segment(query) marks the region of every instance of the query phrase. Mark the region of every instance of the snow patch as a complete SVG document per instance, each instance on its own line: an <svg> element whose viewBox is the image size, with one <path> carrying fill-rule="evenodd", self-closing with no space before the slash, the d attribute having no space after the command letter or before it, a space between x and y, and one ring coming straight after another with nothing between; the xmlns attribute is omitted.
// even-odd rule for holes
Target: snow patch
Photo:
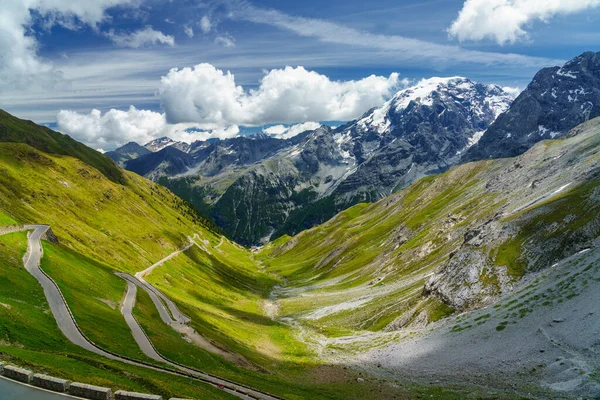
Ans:
<svg viewBox="0 0 600 400"><path fill-rule="evenodd" d="M577 79L577 76L574 74L580 73L576 71L566 71L562 68L557 71L557 75L564 77L572 78L573 79Z"/></svg>

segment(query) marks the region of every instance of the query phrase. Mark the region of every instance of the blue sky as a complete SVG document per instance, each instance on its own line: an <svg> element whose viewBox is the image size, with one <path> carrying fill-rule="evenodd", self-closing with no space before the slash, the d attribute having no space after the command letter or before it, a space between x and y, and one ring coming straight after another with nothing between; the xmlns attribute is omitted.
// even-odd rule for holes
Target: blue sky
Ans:
<svg viewBox="0 0 600 400"><path fill-rule="evenodd" d="M461 75L485 83L524 88L540 67L557 65L587 50L598 51L600 40L600 0L571 0L551 9L541 0L501 0L510 14L491 9L484 0L379 0L363 1L187 0L183 1L103 0L74 2L65 0L15 0L2 12L10 21L0 19L0 34L14 38L0 41L0 51L26 61L19 63L0 58L0 107L20 117L58 128L93 146L110 148L122 143L132 119L129 106L156 114L135 115L165 127L151 132L142 122L132 121L139 132L130 138L140 140L167 132L181 136L182 129L202 130L217 136L233 135L237 131L257 130L264 126L351 118L364 106L373 106L403 87L424 77ZM228 70L245 93L242 99L216 98L203 110L196 103L211 91L228 93L218 72L204 68L201 73L191 67L207 63L226 76ZM277 102L289 101L289 107L308 108L305 116L275 107L266 97L273 90L306 77L315 80L298 93L282 94ZM345 103L349 98L362 97L346 111L331 103L305 104L311 85L317 85L316 96L337 96ZM307 71L287 70L257 96L249 96L250 90L261 91L260 81L272 70L282 70L286 67L302 67ZM190 74L173 74L168 90L160 80L173 68L192 68ZM369 75L377 75L378 81L360 83ZM184 98L196 106L185 113ZM335 109L331 113L314 112L320 107ZM125 113L103 118L112 109ZM473 9L479 17L465 17ZM379 86L376 92L369 92L369 86ZM63 109L62 119L62 125L57 117ZM265 115L256 118L257 109ZM100 112L90 117L93 108ZM233 114L248 113L244 118Z"/></svg>

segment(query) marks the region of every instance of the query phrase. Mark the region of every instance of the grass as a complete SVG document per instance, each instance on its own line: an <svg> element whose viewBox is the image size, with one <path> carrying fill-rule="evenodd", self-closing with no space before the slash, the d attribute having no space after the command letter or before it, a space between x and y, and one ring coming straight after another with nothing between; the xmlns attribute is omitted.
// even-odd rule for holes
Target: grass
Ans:
<svg viewBox="0 0 600 400"><path fill-rule="evenodd" d="M0 211L23 223L47 223L66 246L78 252L105 263L120 271L136 271L161 259L187 242L186 236L195 233L208 236L214 235L184 202L167 190L132 173L123 172L128 185L116 184L91 167L72 157L48 155L22 144L0 143Z"/></svg>
<svg viewBox="0 0 600 400"><path fill-rule="evenodd" d="M17 224L17 221L16 221L12 218L9 216L5 214L0 212L0 226L13 225Z"/></svg>
<svg viewBox="0 0 600 400"><path fill-rule="evenodd" d="M30 121L22 120L0 110L0 142L9 142L24 143L45 153L67 155L74 157L89 165L94 167L110 180L116 183L124 184L126 181L123 175L123 171L110 159L99 152L88 147L74 140L68 136L51 130L49 128L37 125Z"/></svg>
<svg viewBox="0 0 600 400"><path fill-rule="evenodd" d="M477 177L486 170L479 164L463 166L442 175L426 177L399 193L372 205L360 204L341 213L327 223L304 232L293 238L285 237L264 247L256 256L270 272L283 278L288 288L315 285L307 292L309 296L283 295L279 302L282 316L296 317L314 310L365 296L371 296L375 288L382 293L359 308L341 312L305 324L313 331L337 335L366 329L376 331L383 329L403 314L426 312L428 321L437 321L455 311L434 298L421 305L424 277L440 266L460 242L448 242L439 238L439 229L453 212L462 217L461 223L472 220L494 209L495 201L489 201L489 195L481 193L481 180Z"/></svg>
<svg viewBox="0 0 600 400"><path fill-rule="evenodd" d="M124 295L126 287L126 282L115 275L110 268L71 250L62 245L58 245L43 241L44 255L41 262L41 268L56 281L71 309L79 326L87 337L102 348L136 359L149 362L152 361L141 352L120 312L120 302Z"/></svg>
<svg viewBox="0 0 600 400"><path fill-rule="evenodd" d="M314 381L314 369L320 367L308 361L301 363L278 359L275 354L271 354L272 358L267 360L263 347L262 353L248 351L240 352L247 356L253 355L251 361L267 367L261 367L257 370L239 367L184 340L174 331L162 323L148 295L142 291L138 291L135 315L161 354L172 360L242 383L265 390L291 400L326 398L331 399L366 398L378 398L370 392L374 386L369 384L357 391L355 387L349 386L353 379L345 379L343 383L339 382L335 383L326 381L320 384ZM198 329L209 324L199 319L204 313L199 312L190 316L196 322L192 325ZM284 334L280 338L278 332L266 333L276 340L292 339L288 334ZM266 331L263 327L262 333L255 330L250 337L256 340L262 340ZM331 367L329 373L340 375L344 373L341 367ZM231 325L238 322L230 321ZM238 343L237 349L241 350Z"/></svg>

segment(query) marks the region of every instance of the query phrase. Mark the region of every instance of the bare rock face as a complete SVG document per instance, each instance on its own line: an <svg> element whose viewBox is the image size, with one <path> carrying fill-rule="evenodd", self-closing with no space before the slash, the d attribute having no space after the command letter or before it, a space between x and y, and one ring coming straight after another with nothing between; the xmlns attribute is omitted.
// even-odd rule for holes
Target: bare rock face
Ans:
<svg viewBox="0 0 600 400"><path fill-rule="evenodd" d="M55 234L53 232L51 228L47 228L49 229L43 234L41 238L44 240L46 240L51 243L55 244L59 244L59 240Z"/></svg>
<svg viewBox="0 0 600 400"><path fill-rule="evenodd" d="M460 311L482 307L493 303L500 294L511 289L510 278L506 271L506 267L499 267L494 265L485 253L478 250L461 249L425 283L424 295L434 295L449 305Z"/></svg>
<svg viewBox="0 0 600 400"><path fill-rule="evenodd" d="M494 158L514 157L523 153L539 141L563 136L571 129L600 115L600 53L586 52L570 61L562 67L545 68L538 72L533 80L514 102L508 111L500 116L489 128L479 142L464 154L462 162Z"/></svg>

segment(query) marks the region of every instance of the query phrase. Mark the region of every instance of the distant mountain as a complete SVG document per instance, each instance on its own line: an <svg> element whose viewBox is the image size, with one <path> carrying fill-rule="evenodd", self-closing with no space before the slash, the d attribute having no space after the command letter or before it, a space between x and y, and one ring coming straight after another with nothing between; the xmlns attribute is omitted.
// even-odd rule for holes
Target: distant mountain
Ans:
<svg viewBox="0 0 600 400"><path fill-rule="evenodd" d="M151 154L151 151L144 147L134 142L130 142L125 145L113 151L107 152L104 154L109 157L119 164L120 166L124 166L126 161L138 158L147 154Z"/></svg>
<svg viewBox="0 0 600 400"><path fill-rule="evenodd" d="M443 171L458 161L462 153L476 142L497 116L508 108L512 98L498 86L477 84L464 77L425 79L414 87L400 91L387 103L366 113L363 117L334 130L326 126L302 133L290 139L276 139L263 133L234 139L195 142L184 152L157 152L126 162L126 168L159 182L213 217L214 221L231 237L246 245L260 244L282 234L291 234L325 221L339 211L359 202L375 201L427 174ZM174 141L164 138L145 148L172 148Z"/></svg>
<svg viewBox="0 0 600 400"><path fill-rule="evenodd" d="M67 135L56 132L46 127L40 126L31 121L22 120L9 114L0 109L0 142L4 142L23 143L43 152L51 154L66 155L74 157L95 168L112 181L118 183L125 183L125 181L122 170L108 157L76 141Z"/></svg>
<svg viewBox="0 0 600 400"><path fill-rule="evenodd" d="M181 151L186 152L189 150L189 144L182 142L178 142L171 139L167 137L162 137L145 144L144 147L151 152L157 152L167 147L172 147L176 148Z"/></svg>
<svg viewBox="0 0 600 400"><path fill-rule="evenodd" d="M539 140L559 138L576 126L590 119L600 116L600 53L587 52L569 61L562 67L545 68L536 74L533 80L514 102L508 111L497 120L487 131L478 144L469 149L463 158L462 162L493 158L510 157L518 155L524 152Z"/></svg>
<svg viewBox="0 0 600 400"><path fill-rule="evenodd" d="M188 170L193 164L193 157L173 146L167 146L155 153L149 153L139 158L129 160L124 164L128 169L151 179L156 180L162 176L172 176L180 174Z"/></svg>

